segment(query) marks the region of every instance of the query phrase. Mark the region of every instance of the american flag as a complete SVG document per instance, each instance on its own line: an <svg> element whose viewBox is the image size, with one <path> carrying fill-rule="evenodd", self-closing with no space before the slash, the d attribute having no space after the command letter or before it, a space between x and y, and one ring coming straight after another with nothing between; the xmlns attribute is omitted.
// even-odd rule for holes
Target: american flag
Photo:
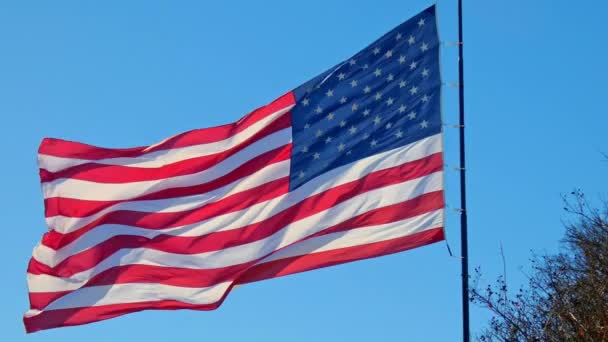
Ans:
<svg viewBox="0 0 608 342"><path fill-rule="evenodd" d="M41 143L38 156L48 230L35 248L27 272L30 306L23 319L28 332L64 326L84 324L146 309L185 309L208 310L217 308L235 285L393 253L443 240L444 218L442 138L439 47L434 5L391 31L359 53L232 124L190 131L167 139L153 146L122 149L104 148L47 137Z"/></svg>

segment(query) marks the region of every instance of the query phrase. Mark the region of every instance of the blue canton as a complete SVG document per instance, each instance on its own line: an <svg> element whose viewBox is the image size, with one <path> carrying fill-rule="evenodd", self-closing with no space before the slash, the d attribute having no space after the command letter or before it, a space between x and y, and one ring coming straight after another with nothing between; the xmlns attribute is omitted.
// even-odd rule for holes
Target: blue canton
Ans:
<svg viewBox="0 0 608 342"><path fill-rule="evenodd" d="M311 179L332 169L375 154L393 149L441 132L442 128L440 107L441 97L441 84L439 60L440 45L437 31L435 6L433 6L399 26L354 56L302 85L294 90L296 104L292 111L293 150L291 159L290 190L295 189Z"/></svg>

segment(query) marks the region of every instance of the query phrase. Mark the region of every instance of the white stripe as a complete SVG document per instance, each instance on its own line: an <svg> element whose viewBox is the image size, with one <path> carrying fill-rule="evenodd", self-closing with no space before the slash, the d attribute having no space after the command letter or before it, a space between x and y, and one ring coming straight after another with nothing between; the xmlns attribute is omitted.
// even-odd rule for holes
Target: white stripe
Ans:
<svg viewBox="0 0 608 342"><path fill-rule="evenodd" d="M220 216L209 221L203 221L210 226L222 225L222 222L234 222L235 218L240 218L247 216L247 220L242 219L240 225L225 229L232 229L257 221L249 221L257 217L264 216L264 212L257 211L258 208L276 208L280 211L294 204L311 195L322 192L328 189L360 178L371 172L382 170L429 156L442 150L442 136L438 134L390 151L383 152L335 169L321 175L306 183L289 195L294 200L286 202L283 198L272 200L276 202L279 201L287 206L279 207L274 203L268 206L261 203L255 206L236 212ZM118 210L126 210L144 212L175 212L183 210L184 206L188 208L195 208L207 203L206 197L199 199L195 196L181 197L158 200L132 201L120 203L87 217L79 218L74 218L60 215L47 218L47 224L54 229L62 233L69 233L77 230L111 211ZM161 232L170 234L171 230L180 228L173 228ZM178 234L184 234L181 230Z"/></svg>
<svg viewBox="0 0 608 342"><path fill-rule="evenodd" d="M46 311L74 308L87 307L92 307L106 305L171 300L197 305L201 305L214 303L221 299L221 298L232 282L224 282L208 287L198 288L182 287L153 283L141 283L119 284L89 287L81 289L77 292L73 292L59 298L51 303L43 310L31 310L26 313L26 317L31 317Z"/></svg>
<svg viewBox="0 0 608 342"><path fill-rule="evenodd" d="M290 110L294 105L290 106L275 112L232 136L226 139L215 142L165 150L155 151L136 157L126 157L95 160L78 159L52 156L51 155L39 154L39 167L48 171L54 172L78 165L92 162L109 165L117 165L137 167L155 168L182 160L218 153L232 148L250 138L265 127Z"/></svg>
<svg viewBox="0 0 608 342"><path fill-rule="evenodd" d="M60 179L42 184L44 198L58 197L88 200L107 201L124 200L170 188L193 186L214 180L232 171L246 162L261 154L285 145L291 142L291 127L272 134L252 144L208 169L196 173L156 180L114 184L103 183L74 179Z"/></svg>
<svg viewBox="0 0 608 342"><path fill-rule="evenodd" d="M398 203L421 195L430 192L441 190L443 182L443 172L436 172L427 176L369 191L356 196L324 211L318 213L288 224L269 237L253 242L216 251L188 255L165 252L142 248L121 250L102 261L93 268L73 275L67 278L63 278L46 275L38 275L28 274L28 284L30 292L48 292L72 290L80 287L94 276L106 270L119 265L139 264L198 269L211 269L239 264L262 258L276 250L316 233L350 218L374 209Z"/></svg>
<svg viewBox="0 0 608 342"><path fill-rule="evenodd" d="M332 233L309 239L304 240L282 249L261 260L257 265L282 259L314 253L318 253L336 249L345 248L372 243L379 242L402 237L434 228L443 227L444 219L444 211L441 209L418 216L400 221L379 225L352 229L345 231Z"/></svg>

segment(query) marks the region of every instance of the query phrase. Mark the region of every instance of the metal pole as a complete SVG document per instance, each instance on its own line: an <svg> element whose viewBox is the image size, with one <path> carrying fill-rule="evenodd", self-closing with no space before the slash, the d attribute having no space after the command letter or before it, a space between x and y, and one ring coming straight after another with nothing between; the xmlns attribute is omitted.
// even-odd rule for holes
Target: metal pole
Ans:
<svg viewBox="0 0 608 342"><path fill-rule="evenodd" d="M458 63L459 75L459 117L460 149L460 179L461 201L461 239L462 269L462 302L463 324L463 342L470 342L469 313L469 288L468 283L469 279L468 268L468 249L467 226L466 188L465 142L464 100L464 71L463 48L463 31L462 8L462 0L458 0L458 7L459 46L459 59Z"/></svg>

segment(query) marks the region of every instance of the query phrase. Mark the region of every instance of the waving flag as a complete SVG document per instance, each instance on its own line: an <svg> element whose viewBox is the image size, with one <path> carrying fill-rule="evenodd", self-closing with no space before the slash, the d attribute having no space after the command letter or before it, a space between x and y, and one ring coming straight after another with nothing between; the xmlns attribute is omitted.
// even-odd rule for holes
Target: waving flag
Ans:
<svg viewBox="0 0 608 342"><path fill-rule="evenodd" d="M186 132L151 146L125 149L102 148L48 137L42 141L38 155L48 231L33 252L27 276L31 306L23 318L28 332L63 326L88 323L146 309L185 309L208 310L217 308L235 285L392 253L443 240L443 174L440 96L439 44L434 6L386 34L361 52L232 124Z"/></svg>

